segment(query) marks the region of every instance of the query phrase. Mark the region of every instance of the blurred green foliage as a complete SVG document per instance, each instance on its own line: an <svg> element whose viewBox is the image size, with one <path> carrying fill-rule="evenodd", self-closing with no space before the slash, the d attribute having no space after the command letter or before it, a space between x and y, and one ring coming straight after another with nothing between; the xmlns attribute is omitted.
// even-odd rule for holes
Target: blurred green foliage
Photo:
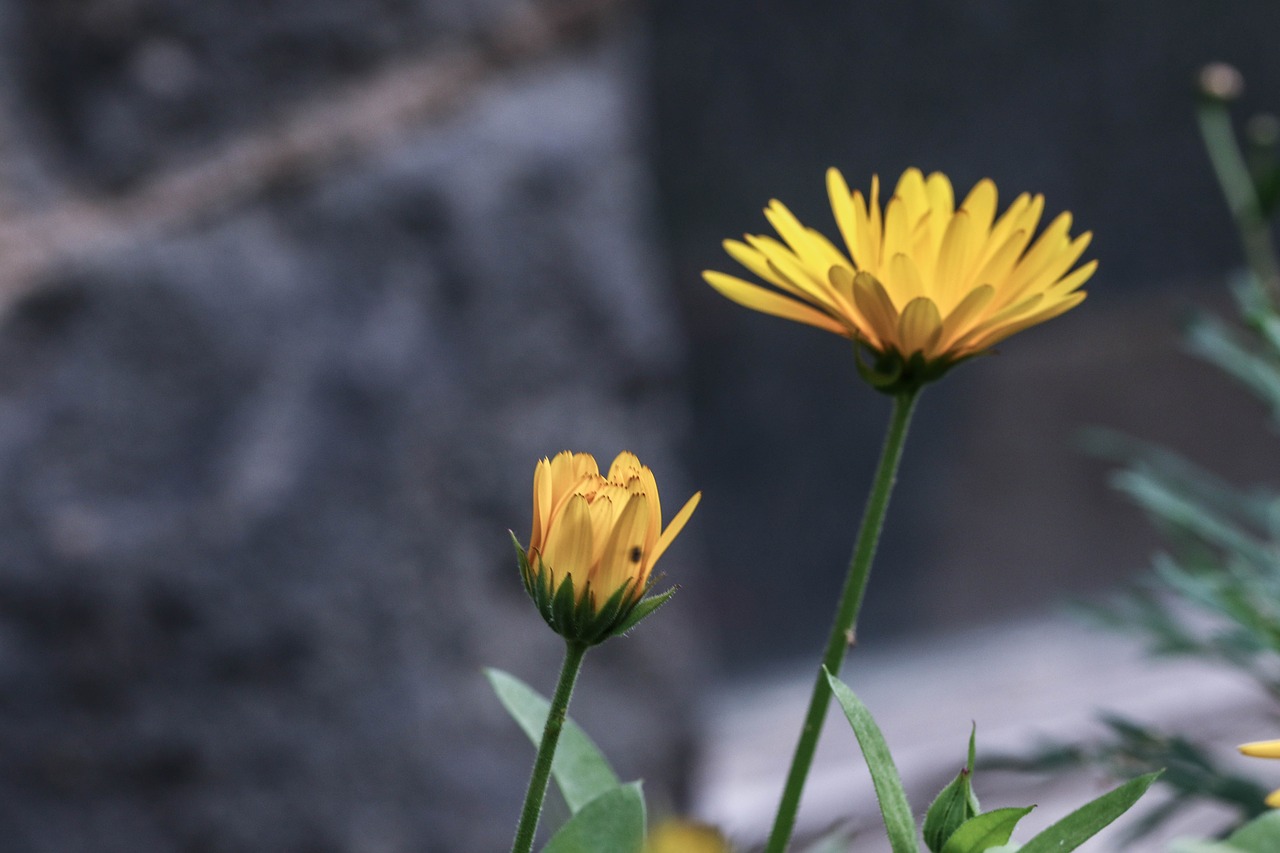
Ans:
<svg viewBox="0 0 1280 853"><path fill-rule="evenodd" d="M1168 546L1154 557L1153 572L1103 605L1087 607L1088 617L1103 625L1141 637L1152 655L1198 658L1246 674L1280 704L1280 491L1271 485L1235 486L1165 448L1099 429L1085 435L1086 450L1121 464L1111 483L1140 507L1160 530ZM1197 116L1206 147L1240 237L1247 267L1230 282L1237 314L1229 320L1203 313L1193 315L1185 326L1185 348L1242 386L1265 406L1274 427L1280 425L1280 273L1272 233L1280 198L1280 169L1277 158L1280 122L1269 116L1254 117L1242 138L1236 134L1228 108L1242 83L1234 69L1219 65L1205 68ZM1182 734L1160 732L1140 722L1105 716L1107 734L1101 741L1083 745L1049 744L1033 755L983 762L987 766L1041 771L1071 766L1099 767L1119 777L1166 767L1159 781L1170 798L1143 816L1129 837L1144 835L1192 801L1213 801L1233 807L1240 820L1224 834L1269 811L1263 802L1268 786L1217 766L1213 753ZM1257 738L1280 737L1280 732L1258 732Z"/></svg>

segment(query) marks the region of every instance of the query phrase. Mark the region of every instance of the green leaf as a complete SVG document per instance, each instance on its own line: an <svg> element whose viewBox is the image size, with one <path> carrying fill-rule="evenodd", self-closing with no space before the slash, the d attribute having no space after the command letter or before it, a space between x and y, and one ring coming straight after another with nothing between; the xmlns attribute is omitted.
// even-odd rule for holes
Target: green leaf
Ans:
<svg viewBox="0 0 1280 853"><path fill-rule="evenodd" d="M1146 791L1162 771L1157 771L1132 780L1095 799L1044 830L1021 847L1021 853L1065 853L1078 847L1130 808Z"/></svg>
<svg viewBox="0 0 1280 853"><path fill-rule="evenodd" d="M869 711L850 689L826 670L828 683L844 711L855 733L870 772L893 853L919 853L915 824L899 775L881 731Z"/></svg>
<svg viewBox="0 0 1280 853"><path fill-rule="evenodd" d="M559 829L543 849L541 853L640 853L644 843L646 817L644 800L640 781L607 790L582 807L574 816Z"/></svg>
<svg viewBox="0 0 1280 853"><path fill-rule="evenodd" d="M979 853L1007 844L1017 823L1035 807L1031 806L1018 808L1001 808L972 817L955 830L944 846L942 853Z"/></svg>
<svg viewBox="0 0 1280 853"><path fill-rule="evenodd" d="M928 810L923 823L923 834L926 844L933 853L940 853L955 830L962 824L979 813L979 805L972 789L972 777L975 759L976 726L971 730L967 763L955 779L940 792Z"/></svg>
<svg viewBox="0 0 1280 853"><path fill-rule="evenodd" d="M1280 812L1269 812L1241 827L1228 837L1227 842L1234 847L1246 853L1273 853L1280 850Z"/></svg>
<svg viewBox="0 0 1280 853"><path fill-rule="evenodd" d="M551 771L571 811L575 813L604 792L619 786L618 778L598 748L573 720L567 719L561 733ZM497 669L489 668L485 672L498 698L536 747L540 743L549 710L549 702L526 684L509 674Z"/></svg>

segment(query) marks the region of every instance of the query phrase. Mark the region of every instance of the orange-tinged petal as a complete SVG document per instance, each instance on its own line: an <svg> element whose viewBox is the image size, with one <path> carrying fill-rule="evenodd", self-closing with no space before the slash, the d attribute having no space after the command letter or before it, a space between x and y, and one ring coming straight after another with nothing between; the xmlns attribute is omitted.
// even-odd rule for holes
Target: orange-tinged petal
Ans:
<svg viewBox="0 0 1280 853"><path fill-rule="evenodd" d="M601 603L629 580L635 580L641 589L645 581L645 546L650 510L646 495L634 494L629 499L617 519L606 543L592 585Z"/></svg>
<svg viewBox="0 0 1280 853"><path fill-rule="evenodd" d="M549 459L544 458L537 463L535 468L533 488L533 515L532 530L528 545L530 552L541 551L544 537L548 527L553 500L552 490L551 464Z"/></svg>
<svg viewBox="0 0 1280 853"><path fill-rule="evenodd" d="M625 484L631 476L638 476L643 467L635 454L629 451L622 451L615 457L610 466L607 479L613 482Z"/></svg>
<svg viewBox="0 0 1280 853"><path fill-rule="evenodd" d="M588 502L583 496L575 495L568 501L564 510L549 531L546 547L542 554L544 562L551 574L554 590L567 574L575 577L575 593L581 594L589 575L593 546L592 519Z"/></svg>

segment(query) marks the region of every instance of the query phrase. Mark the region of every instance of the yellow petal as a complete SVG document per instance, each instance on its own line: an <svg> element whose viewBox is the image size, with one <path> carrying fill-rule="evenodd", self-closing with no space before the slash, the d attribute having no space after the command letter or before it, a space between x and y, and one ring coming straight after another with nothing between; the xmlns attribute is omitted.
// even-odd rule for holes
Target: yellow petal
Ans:
<svg viewBox="0 0 1280 853"><path fill-rule="evenodd" d="M765 237L748 236L749 243L764 255L774 275L782 278L785 285L784 289L800 297L822 309L832 309L835 304L825 277L826 267L822 268L821 273L824 277L821 281L816 276L815 271L806 267L791 249L775 240Z"/></svg>
<svg viewBox="0 0 1280 853"><path fill-rule="evenodd" d="M890 341L896 338L899 313L882 284L869 273L861 272L854 279L853 284L855 301L859 311L871 327L875 334L866 342L873 347L883 350L885 341Z"/></svg>
<svg viewBox="0 0 1280 853"><path fill-rule="evenodd" d="M829 200L841 235L856 265L860 251L857 221L855 206L848 185L840 171L834 167L828 169L826 176ZM865 221L865 210L862 217Z"/></svg>
<svg viewBox="0 0 1280 853"><path fill-rule="evenodd" d="M950 218L954 211L954 196L952 186L948 178L940 172L934 172L929 175L926 181L926 188L929 198L929 203L931 210L940 215L945 223Z"/></svg>
<svg viewBox="0 0 1280 853"><path fill-rule="evenodd" d="M583 497L575 494L567 503L565 508L549 531L543 557L544 563L550 572L554 589L568 574L575 577L575 591L581 595L589 574L593 544L592 522L588 501Z"/></svg>
<svg viewBox="0 0 1280 853"><path fill-rule="evenodd" d="M621 451L611 463L607 479L614 483L624 484L633 476L639 476L639 472L643 468L637 456L629 451Z"/></svg>
<svg viewBox="0 0 1280 853"><path fill-rule="evenodd" d="M648 558L648 569L650 570L681 531L693 513L701 499L701 492L696 492L686 503L671 521L662 533Z"/></svg>
<svg viewBox="0 0 1280 853"><path fill-rule="evenodd" d="M983 285L971 291L945 318L938 343L940 351L946 351L975 324L993 298L995 291L991 285Z"/></svg>
<svg viewBox="0 0 1280 853"><path fill-rule="evenodd" d="M892 261L897 255L910 253L911 248L911 224L907 218L907 212L905 203L895 195L888 203L885 213L884 238L881 257Z"/></svg>
<svg viewBox="0 0 1280 853"><path fill-rule="evenodd" d="M841 266L832 266L828 274L831 285L840 295L847 308L842 311L842 318L852 325L858 335L874 346L879 336L862 311L857 308L854 282L855 276L848 268ZM866 275L866 273L859 273L856 275Z"/></svg>
<svg viewBox="0 0 1280 853"><path fill-rule="evenodd" d="M1087 294L1082 291L1077 291L1058 301L1051 302L1029 315L993 328L982 338L973 342L978 350L984 350L1019 332L1058 316L1075 307L1086 298Z"/></svg>
<svg viewBox="0 0 1280 853"><path fill-rule="evenodd" d="M966 211L973 229L972 234L978 238L985 238L992 227L997 206L998 195L996 187L992 181L984 178L973 187L961 206L962 210Z"/></svg>
<svg viewBox="0 0 1280 853"><path fill-rule="evenodd" d="M764 313L807 324L846 337L851 337L851 331L831 317L794 299L780 295L737 278L714 271L703 271L703 279L724 296L746 307Z"/></svg>
<svg viewBox="0 0 1280 853"><path fill-rule="evenodd" d="M929 201L924 178L919 169L913 167L906 170L900 178L894 192L894 196L902 199L908 222L914 223L929 210Z"/></svg>
<svg viewBox="0 0 1280 853"><path fill-rule="evenodd" d="M1275 740L1270 740L1250 742L1239 746L1239 751L1247 756L1267 758L1280 758L1280 739Z"/></svg>
<svg viewBox="0 0 1280 853"><path fill-rule="evenodd" d="M540 552L543 546L543 538L548 527L553 500L552 491L551 463L549 459L544 458L537 463L535 469L533 487L533 523L528 545L530 552L536 550Z"/></svg>
<svg viewBox="0 0 1280 853"><path fill-rule="evenodd" d="M1096 259L1087 263L1060 280L1047 289L1047 294L1051 296L1069 293L1079 287L1091 277L1098 267L1098 262Z"/></svg>
<svg viewBox="0 0 1280 853"><path fill-rule="evenodd" d="M890 257L887 281L882 281L886 291L894 301L895 306L904 306L917 297L929 296L930 294L914 261L903 252Z"/></svg>
<svg viewBox="0 0 1280 853"><path fill-rule="evenodd" d="M724 240L722 245L725 250L733 259L764 280L784 290L790 289L788 284L784 280L777 276L769 266L768 261L762 252L742 242L734 240Z"/></svg>
<svg viewBox="0 0 1280 853"><path fill-rule="evenodd" d="M1280 808L1280 790L1276 790L1269 794L1264 800L1266 805L1271 808Z"/></svg>
<svg viewBox="0 0 1280 853"><path fill-rule="evenodd" d="M899 319L898 328L898 345L903 356L909 356L916 352L922 352L928 357L932 354L932 350L940 335L941 329L941 319L937 306L932 300L925 297L918 297L907 304Z"/></svg>
<svg viewBox="0 0 1280 853"><path fill-rule="evenodd" d="M939 251L930 295L936 298L945 311L956 305L966 284L970 253L972 246L970 217L962 207L952 218L943 237Z"/></svg>
<svg viewBox="0 0 1280 853"><path fill-rule="evenodd" d="M600 602L605 600L628 581L634 579L641 588L647 579L645 575L646 557L644 549L649 519L649 505L645 495L633 494L617 518L591 582Z"/></svg>

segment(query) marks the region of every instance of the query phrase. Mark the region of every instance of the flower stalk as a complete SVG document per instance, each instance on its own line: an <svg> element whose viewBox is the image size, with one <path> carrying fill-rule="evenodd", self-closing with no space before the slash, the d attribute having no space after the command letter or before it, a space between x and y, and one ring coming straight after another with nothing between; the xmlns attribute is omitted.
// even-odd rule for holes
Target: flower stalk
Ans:
<svg viewBox="0 0 1280 853"><path fill-rule="evenodd" d="M814 755L832 693L825 671L838 675L847 653L854 642L857 619L862 603L910 423L921 388L915 387L896 394L884 444L854 547L829 638L816 677L808 709L787 777L780 804L766 848L766 853L783 853L792 835L801 797Z"/></svg>
<svg viewBox="0 0 1280 853"><path fill-rule="evenodd" d="M565 654L556 688L550 703L547 719L526 794L511 853L530 853L534 840L549 780L556 747L567 716L567 710L578 674L589 645L581 642L567 641Z"/></svg>

